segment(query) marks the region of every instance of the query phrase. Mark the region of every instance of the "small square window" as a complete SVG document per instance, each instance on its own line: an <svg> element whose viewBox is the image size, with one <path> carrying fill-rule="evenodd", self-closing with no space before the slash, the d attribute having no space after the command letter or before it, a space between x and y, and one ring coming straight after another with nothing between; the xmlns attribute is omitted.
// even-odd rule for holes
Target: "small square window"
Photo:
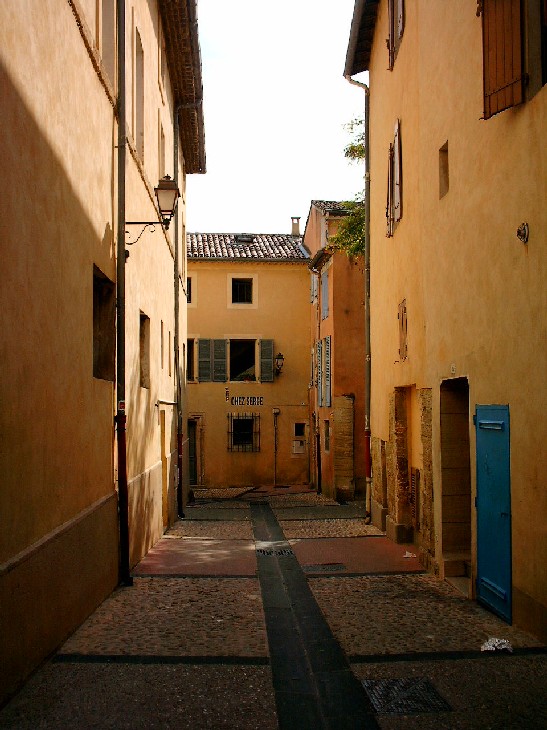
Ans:
<svg viewBox="0 0 547 730"><path fill-rule="evenodd" d="M294 434L295 438L304 437L305 435L305 423L301 422L298 422L294 424Z"/></svg>
<svg viewBox="0 0 547 730"><path fill-rule="evenodd" d="M252 299L253 289L253 280L251 279L234 278L232 281L232 303L252 304L253 298Z"/></svg>

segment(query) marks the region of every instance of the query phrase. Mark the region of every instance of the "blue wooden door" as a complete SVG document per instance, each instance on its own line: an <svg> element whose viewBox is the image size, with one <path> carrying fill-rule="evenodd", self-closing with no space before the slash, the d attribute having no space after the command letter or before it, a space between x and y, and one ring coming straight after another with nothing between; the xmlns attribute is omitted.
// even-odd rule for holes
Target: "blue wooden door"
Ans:
<svg viewBox="0 0 547 730"><path fill-rule="evenodd" d="M477 405L475 417L476 433L477 489L476 507L477 511L477 600L506 620L511 623L511 524L509 407L494 405L485 406Z"/></svg>

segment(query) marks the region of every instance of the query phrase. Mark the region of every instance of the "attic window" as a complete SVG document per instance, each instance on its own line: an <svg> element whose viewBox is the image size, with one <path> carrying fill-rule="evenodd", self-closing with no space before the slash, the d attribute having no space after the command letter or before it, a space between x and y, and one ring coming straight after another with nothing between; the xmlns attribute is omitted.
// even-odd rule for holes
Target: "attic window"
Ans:
<svg viewBox="0 0 547 730"><path fill-rule="evenodd" d="M251 234L237 234L235 237L235 242L238 243L253 243L255 237Z"/></svg>

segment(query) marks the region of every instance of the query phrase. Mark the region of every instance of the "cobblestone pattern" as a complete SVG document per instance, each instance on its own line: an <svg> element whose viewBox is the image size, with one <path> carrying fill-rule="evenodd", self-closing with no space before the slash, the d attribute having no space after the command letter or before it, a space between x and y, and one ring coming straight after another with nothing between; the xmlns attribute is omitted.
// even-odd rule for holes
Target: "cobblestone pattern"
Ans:
<svg viewBox="0 0 547 730"><path fill-rule="evenodd" d="M381 715L377 718L381 727L387 730L464 730L489 728L499 730L544 730L547 726L547 656L503 656L498 655L468 660L423 662L398 662L352 665L352 670L359 679L372 679L427 678L452 708L451 712L422 713L411 716L395 716ZM499 691L503 688L510 688L510 692Z"/></svg>
<svg viewBox="0 0 547 730"><path fill-rule="evenodd" d="M218 540L253 540L253 531L250 521L240 522L231 522L225 523L218 521L205 521L194 520L190 521L181 521L175 524L164 537L165 538L203 537Z"/></svg>
<svg viewBox="0 0 547 730"><path fill-rule="evenodd" d="M505 638L515 647L540 645L533 637L514 627L509 626L474 602L468 600L449 585L430 575L406 575L383 577L358 577L310 578L310 587L333 631L347 655L366 654L395 654L413 652L479 651L482 644L490 637Z"/></svg>
<svg viewBox="0 0 547 730"><path fill-rule="evenodd" d="M269 503L274 510L277 507L290 507L313 506L335 506L339 504L336 501L330 498L314 492L309 493L293 495L276 495L269 498Z"/></svg>
<svg viewBox="0 0 547 730"><path fill-rule="evenodd" d="M217 509L238 509L242 511L242 515L245 511L249 511L249 503L243 501L214 499L208 499L206 500L199 500L187 506L186 510L188 514L193 514L196 510L212 508Z"/></svg>
<svg viewBox="0 0 547 730"><path fill-rule="evenodd" d="M250 487L225 487L227 488L207 489L193 489L195 498L204 499L217 499L215 498L225 499L236 498L248 492L253 488Z"/></svg>
<svg viewBox="0 0 547 730"><path fill-rule="evenodd" d="M364 520L358 519L327 519L323 520L286 520L279 522L287 539L310 538L330 538L367 536L384 534L374 526L365 524Z"/></svg>
<svg viewBox="0 0 547 730"><path fill-rule="evenodd" d="M258 579L248 579L136 578L133 587L116 590L63 646L60 653L185 656L268 656L265 622Z"/></svg>
<svg viewBox="0 0 547 730"><path fill-rule="evenodd" d="M270 667L201 665L59 664L44 665L12 702L0 712L0 728L14 730L81 730L85 729L140 730L274 730L278 728Z"/></svg>

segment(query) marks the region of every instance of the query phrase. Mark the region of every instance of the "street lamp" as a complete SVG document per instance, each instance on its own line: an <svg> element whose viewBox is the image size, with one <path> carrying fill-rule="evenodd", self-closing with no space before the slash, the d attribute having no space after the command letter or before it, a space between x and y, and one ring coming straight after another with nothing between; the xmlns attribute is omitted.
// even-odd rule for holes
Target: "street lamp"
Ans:
<svg viewBox="0 0 547 730"><path fill-rule="evenodd" d="M163 229L167 230L175 213L178 200L180 193L176 181L171 179L168 174L160 180L154 190ZM138 221L126 221L125 225L139 225L143 227L138 237L133 241L126 241L126 245L132 245L138 241L147 227L151 227L151 232L154 232L154 227L158 224L158 220L150 222Z"/></svg>
<svg viewBox="0 0 547 730"><path fill-rule="evenodd" d="M282 370L284 363L284 358L283 354L279 353L278 353L275 358L276 375L279 376Z"/></svg>

